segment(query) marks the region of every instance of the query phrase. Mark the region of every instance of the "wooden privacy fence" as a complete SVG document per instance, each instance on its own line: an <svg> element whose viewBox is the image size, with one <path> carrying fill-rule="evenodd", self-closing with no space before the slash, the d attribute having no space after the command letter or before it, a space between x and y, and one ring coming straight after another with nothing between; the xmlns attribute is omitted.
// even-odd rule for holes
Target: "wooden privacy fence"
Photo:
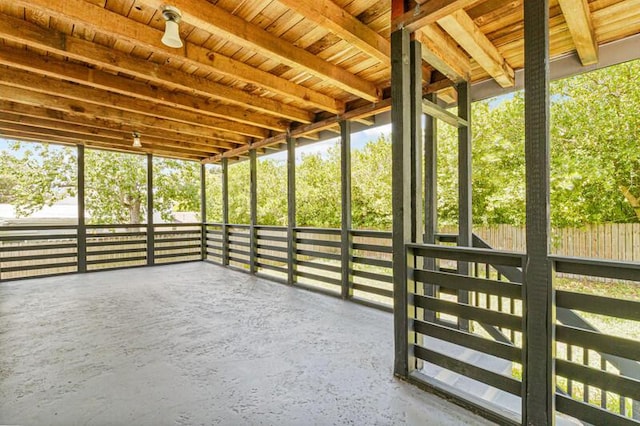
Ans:
<svg viewBox="0 0 640 426"><path fill-rule="evenodd" d="M592 258L636 262L640 262L640 223L618 224L607 223L609 224L593 224L578 228L552 228L552 254L562 256ZM526 228L512 225L482 226L474 226L473 231L494 249L516 252L526 252ZM444 227L442 233L456 233L457 229L450 227Z"/></svg>

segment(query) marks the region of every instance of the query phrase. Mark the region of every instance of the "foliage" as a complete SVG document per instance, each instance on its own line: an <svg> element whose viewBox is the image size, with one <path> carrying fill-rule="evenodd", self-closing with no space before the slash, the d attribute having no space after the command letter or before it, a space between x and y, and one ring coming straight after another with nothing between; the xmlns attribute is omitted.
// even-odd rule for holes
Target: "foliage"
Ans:
<svg viewBox="0 0 640 426"><path fill-rule="evenodd" d="M636 61L552 83L551 210L552 224L557 227L607 222L640 222L640 88L636 79L640 72L640 61ZM473 207L474 223L484 225L501 224L524 225L525 219L524 94L519 92L507 97L474 103L472 107L473 153ZM19 214L24 215L75 193L75 152L71 149L41 145L24 151L21 158L3 152L0 158L2 170L13 170L12 174L0 174L0 196L17 204ZM143 157L87 150L87 209L95 222L139 222L145 217L146 193L146 168ZM352 152L352 214L354 228L391 229L391 141L387 134ZM326 152L302 156L296 163L297 226L339 227L341 221L340 152L338 143ZM199 164L157 158L154 162L155 207L167 221L176 210L199 211ZM443 226L457 223L457 129L439 121L438 128L438 219ZM284 226L287 221L286 162L266 158L258 160L258 224ZM249 161L229 165L229 222L249 224ZM222 221L221 172L220 166L209 166L206 173L208 221Z"/></svg>
<svg viewBox="0 0 640 426"><path fill-rule="evenodd" d="M326 155L318 154L304 155L300 163L296 165L296 218L298 226L309 227L327 227L336 228L340 226L341 220L341 181L339 160L340 156L339 147L336 145L329 149Z"/></svg>
<svg viewBox="0 0 640 426"><path fill-rule="evenodd" d="M90 218L87 222L108 224L123 223L141 224L146 218L146 174L146 160L144 156L88 149L85 152L85 207ZM11 170L11 176L14 182L7 197L15 205L17 216L27 216L44 207L77 195L77 160L75 148L45 144L32 144L14 143L0 157L2 170ZM199 164L185 161L154 159L155 185L154 209L167 221L172 220L172 213L178 211L199 211Z"/></svg>
<svg viewBox="0 0 640 426"><path fill-rule="evenodd" d="M3 196L14 204L17 216L25 216L29 215L45 206L49 206L65 198L76 195L76 162L75 151L67 147L59 147L46 144L30 144L22 150L23 144L12 142L9 146L10 151L1 152L0 163L2 170L11 170L9 194ZM20 151L22 155L11 155L11 151Z"/></svg>

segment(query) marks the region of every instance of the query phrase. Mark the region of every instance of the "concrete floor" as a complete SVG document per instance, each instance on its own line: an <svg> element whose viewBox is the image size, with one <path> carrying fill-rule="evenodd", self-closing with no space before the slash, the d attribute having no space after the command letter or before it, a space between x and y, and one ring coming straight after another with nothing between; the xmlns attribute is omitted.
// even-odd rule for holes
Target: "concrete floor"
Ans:
<svg viewBox="0 0 640 426"><path fill-rule="evenodd" d="M292 288L201 262L183 264L0 283L0 424L93 424L180 425L184 424L267 425L363 425L410 424L433 425L484 425L490 423L446 401L393 378L392 371L392 315L304 290Z"/></svg>

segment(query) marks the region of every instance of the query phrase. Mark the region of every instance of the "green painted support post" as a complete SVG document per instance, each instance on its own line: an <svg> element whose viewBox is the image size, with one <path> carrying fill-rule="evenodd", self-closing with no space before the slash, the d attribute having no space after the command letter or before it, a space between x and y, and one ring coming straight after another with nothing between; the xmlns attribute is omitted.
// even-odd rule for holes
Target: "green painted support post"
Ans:
<svg viewBox="0 0 640 426"><path fill-rule="evenodd" d="M222 162L222 233L222 262L223 266L229 266L229 211L228 188L228 159L223 157Z"/></svg>
<svg viewBox="0 0 640 426"><path fill-rule="evenodd" d="M257 272L257 231L256 227L257 223L257 154L255 149L251 149L249 152L250 172L250 215L249 238L249 269L252 274Z"/></svg>
<svg viewBox="0 0 640 426"><path fill-rule="evenodd" d="M147 154L147 265L151 266L155 264L155 254L154 221L153 215L154 211L153 181L153 154Z"/></svg>
<svg viewBox="0 0 640 426"><path fill-rule="evenodd" d="M549 34L549 0L524 1L525 70L525 149L526 171L526 235L527 257L524 272L524 340L523 344L524 362L524 392L522 400L523 424L541 426L555 424L555 307L551 263L548 257L550 242L550 159Z"/></svg>
<svg viewBox="0 0 640 426"><path fill-rule="evenodd" d="M85 147L82 145L77 145L77 218L78 222L77 226L77 266L79 274L87 271L87 253L86 248L87 246L85 212L85 200L86 196L85 185Z"/></svg>
<svg viewBox="0 0 640 426"><path fill-rule="evenodd" d="M343 299L350 299L353 295L353 289L351 283L352 234L351 236L352 220L351 166L351 123L345 120L340 122L341 146L341 199L342 203L341 222L341 294Z"/></svg>
<svg viewBox="0 0 640 426"><path fill-rule="evenodd" d="M457 245L463 247L472 247L472 144L471 121L471 108L470 83L467 81L456 85L458 96L458 115L460 119L465 121L469 124L458 127L458 196L459 224ZM468 262L457 262L459 275L469 275L470 271L470 266ZM469 291L457 291L458 302L468 304L469 302ZM469 320L458 317L458 327L463 330L469 331Z"/></svg>
<svg viewBox="0 0 640 426"><path fill-rule="evenodd" d="M296 281L296 250L297 250L295 229L296 225L296 196L295 173L295 148L296 140L287 134L286 140L287 142L287 199L288 211L287 234L287 280L288 284L293 285Z"/></svg>
<svg viewBox="0 0 640 426"><path fill-rule="evenodd" d="M408 304L408 288L413 286L407 275L407 268L415 262L406 252L405 245L411 241L412 229L411 200L412 176L411 116L410 35L405 28L393 32L391 36L392 60L391 96L392 102L391 117L393 129L392 136L392 201L393 223L392 241L394 302L394 374L405 378L415 366L415 360L409 344L414 342L414 337L409 335L408 322L408 310L414 308Z"/></svg>
<svg viewBox="0 0 640 426"><path fill-rule="evenodd" d="M201 218L201 259L206 261L207 257L207 228L206 224L207 220L206 195L206 168L205 164L201 164L200 169L200 196L201 210L200 214Z"/></svg>
<svg viewBox="0 0 640 426"><path fill-rule="evenodd" d="M423 242L427 244L436 244L437 222L437 119L427 114L425 116L424 162L425 178L424 199L425 225ZM435 270L435 259L425 258L423 268L427 270ZM429 296L434 296L438 293L435 285L430 284L425 287L425 294ZM435 322L435 315L434 311L427 311L425 314L425 320ZM424 98L428 101L436 103L437 98L435 94L429 94Z"/></svg>

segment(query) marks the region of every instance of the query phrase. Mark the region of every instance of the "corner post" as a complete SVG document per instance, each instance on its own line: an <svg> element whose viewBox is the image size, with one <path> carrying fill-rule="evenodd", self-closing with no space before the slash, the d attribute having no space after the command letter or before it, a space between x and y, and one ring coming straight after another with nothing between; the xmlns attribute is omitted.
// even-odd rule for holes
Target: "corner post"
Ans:
<svg viewBox="0 0 640 426"><path fill-rule="evenodd" d="M460 125L458 128L458 186L459 190L458 197L459 219L459 224L457 245L463 247L472 247L472 148L470 83L466 81L456 85L456 89L458 94L458 114L459 118L466 121L468 125ZM458 262L458 273L461 275L469 275L470 270L470 266L468 262ZM458 291L458 302L468 304L469 302L469 291ZM463 330L469 330L469 320L458 318L458 327Z"/></svg>
<svg viewBox="0 0 640 426"><path fill-rule="evenodd" d="M147 265L151 266L155 264L155 235L153 214L154 210L153 177L153 154L147 154Z"/></svg>
<svg viewBox="0 0 640 426"><path fill-rule="evenodd" d="M341 268L342 272L341 277L342 281L341 294L343 299L350 299L353 295L353 290L351 284L351 277L352 237L351 233L352 223L352 202L351 169L351 123L347 120L340 121L341 147L341 199L342 203L341 220Z"/></svg>
<svg viewBox="0 0 640 426"><path fill-rule="evenodd" d="M228 158L222 158L222 181L221 185L222 199L222 266L229 266L229 238L228 234L229 212L228 183Z"/></svg>
<svg viewBox="0 0 640 426"><path fill-rule="evenodd" d="M79 274L87 271L87 253L86 248L87 246L85 212L85 147L82 145L77 145L77 218L78 222L77 231L77 266Z"/></svg>
<svg viewBox="0 0 640 426"><path fill-rule="evenodd" d="M408 322L408 311L414 309L408 302L408 289L414 287L408 278L407 269L415 262L406 251L404 246L411 241L412 231L412 201L411 192L412 184L411 103L410 64L411 60L410 49L410 33L405 29L398 29L391 34L392 66L391 90L392 106L391 112L392 126L392 199L393 227L392 237L394 304L394 343L395 347L394 366L394 374L406 378L415 367L415 359L410 349L414 339L409 335Z"/></svg>
<svg viewBox="0 0 640 426"><path fill-rule="evenodd" d="M201 260L207 260L207 228L206 224L207 220L206 195L206 168L205 164L200 164L200 196L201 210L200 214L201 218Z"/></svg>
<svg viewBox="0 0 640 426"><path fill-rule="evenodd" d="M555 304L553 288L551 263L548 258L550 235L550 203L549 199L550 177L550 122L549 65L549 0L524 1L525 71L525 144L526 176L526 239L527 251L524 272L524 317L523 367L524 394L522 399L523 425L555 425Z"/></svg>
<svg viewBox="0 0 640 426"><path fill-rule="evenodd" d="M295 173L295 148L296 140L287 133L286 141L287 145L287 202L288 210L287 233L287 280L288 284L293 285L296 280L296 250L297 250L295 229L296 225L296 196Z"/></svg>
<svg viewBox="0 0 640 426"><path fill-rule="evenodd" d="M257 271L257 197L257 154L255 149L251 149L249 152L250 170L250 218L249 241L250 245L249 252L249 265L250 273L255 274Z"/></svg>

